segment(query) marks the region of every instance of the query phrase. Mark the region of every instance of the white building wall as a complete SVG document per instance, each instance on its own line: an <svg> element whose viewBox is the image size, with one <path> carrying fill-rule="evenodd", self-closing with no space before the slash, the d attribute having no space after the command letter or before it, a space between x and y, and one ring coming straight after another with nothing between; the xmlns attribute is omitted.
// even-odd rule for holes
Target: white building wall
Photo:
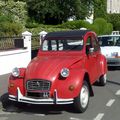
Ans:
<svg viewBox="0 0 120 120"><path fill-rule="evenodd" d="M31 60L31 36L32 34L28 32L24 32L22 35L24 39L24 47L26 47L26 49L11 50L9 51L0 51L0 75L6 74L11 72L14 67L27 67L28 64Z"/></svg>

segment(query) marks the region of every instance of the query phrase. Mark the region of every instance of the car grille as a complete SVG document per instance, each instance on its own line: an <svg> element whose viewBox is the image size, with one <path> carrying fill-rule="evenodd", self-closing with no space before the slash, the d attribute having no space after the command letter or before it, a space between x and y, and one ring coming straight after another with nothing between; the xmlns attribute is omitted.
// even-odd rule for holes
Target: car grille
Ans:
<svg viewBox="0 0 120 120"><path fill-rule="evenodd" d="M50 90L51 82L46 80L28 80L26 85L27 87L27 91L35 90L39 90L48 91Z"/></svg>

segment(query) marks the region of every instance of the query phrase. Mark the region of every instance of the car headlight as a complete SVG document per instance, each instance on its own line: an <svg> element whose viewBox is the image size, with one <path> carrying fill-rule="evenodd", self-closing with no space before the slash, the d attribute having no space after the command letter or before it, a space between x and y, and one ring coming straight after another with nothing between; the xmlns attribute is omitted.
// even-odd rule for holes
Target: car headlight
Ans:
<svg viewBox="0 0 120 120"><path fill-rule="evenodd" d="M60 73L62 77L68 77L69 75L69 69L67 68L63 68Z"/></svg>
<svg viewBox="0 0 120 120"><path fill-rule="evenodd" d="M12 70L12 74L14 77L18 77L20 74L19 68L15 67L17 68L15 68Z"/></svg>

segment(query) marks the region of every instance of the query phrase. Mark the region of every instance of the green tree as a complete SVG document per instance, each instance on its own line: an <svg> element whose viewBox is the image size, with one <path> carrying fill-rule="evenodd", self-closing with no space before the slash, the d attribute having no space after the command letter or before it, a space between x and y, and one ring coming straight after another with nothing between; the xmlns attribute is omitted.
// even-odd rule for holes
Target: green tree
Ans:
<svg viewBox="0 0 120 120"><path fill-rule="evenodd" d="M23 2L15 2L12 0L8 0L10 1L0 1L0 35L3 36L10 36L17 35L21 33L24 25L25 24L26 14L26 10L24 9L25 5L25 3Z"/></svg>
<svg viewBox="0 0 120 120"><path fill-rule="evenodd" d="M107 22L105 19L101 18L96 18L93 23L93 30L99 35L106 34L110 34L112 32L113 28L112 24Z"/></svg>
<svg viewBox="0 0 120 120"><path fill-rule="evenodd" d="M26 3L25 2L21 2L19 1L15 2L12 0L10 0L6 2L0 1L0 11L2 15L12 16L12 17L14 21L14 22L18 22L24 25L27 17Z"/></svg>
<svg viewBox="0 0 120 120"><path fill-rule="evenodd" d="M113 29L116 30L120 30L120 14L114 14L116 13L112 14L109 14L108 17L108 21L113 24Z"/></svg>
<svg viewBox="0 0 120 120"><path fill-rule="evenodd" d="M0 15L0 36L11 36L21 34L22 30L22 25L21 25L18 23L14 23L13 19L10 17L12 16Z"/></svg>
<svg viewBox="0 0 120 120"><path fill-rule="evenodd" d="M102 18L107 19L107 10L106 12L107 5L107 1L105 0L92 0L93 3L92 3L94 7L93 6L94 10L93 8L94 12L94 19L98 18Z"/></svg>
<svg viewBox="0 0 120 120"><path fill-rule="evenodd" d="M65 22L69 19L67 18L74 17L76 19L86 19L84 18L90 14L89 10L90 12L89 1L91 0L48 0L50 1L46 0L27 0L28 12L30 17L41 23L50 24L59 24L63 22Z"/></svg>

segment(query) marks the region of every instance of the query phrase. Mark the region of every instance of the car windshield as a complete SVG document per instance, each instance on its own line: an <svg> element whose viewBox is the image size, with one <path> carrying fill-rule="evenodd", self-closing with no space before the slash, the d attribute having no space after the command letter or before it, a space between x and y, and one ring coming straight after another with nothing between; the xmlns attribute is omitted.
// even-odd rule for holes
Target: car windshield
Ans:
<svg viewBox="0 0 120 120"><path fill-rule="evenodd" d="M120 46L120 36L103 36L105 37L102 36L100 37L98 37L99 42L100 46Z"/></svg>
<svg viewBox="0 0 120 120"><path fill-rule="evenodd" d="M77 51L82 50L83 46L83 40L81 39L77 40L44 40L42 44L42 50L45 51L67 51L65 50Z"/></svg>

